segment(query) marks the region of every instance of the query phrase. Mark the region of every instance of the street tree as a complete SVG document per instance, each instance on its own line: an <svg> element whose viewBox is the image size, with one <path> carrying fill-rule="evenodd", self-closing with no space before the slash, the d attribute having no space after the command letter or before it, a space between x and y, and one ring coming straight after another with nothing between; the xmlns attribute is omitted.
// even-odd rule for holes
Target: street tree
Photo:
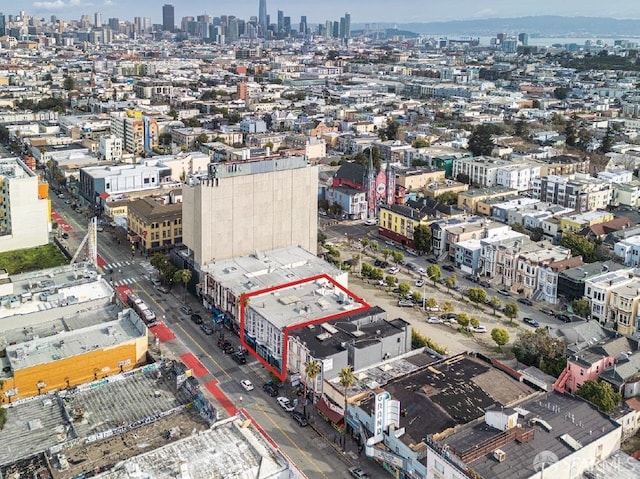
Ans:
<svg viewBox="0 0 640 479"><path fill-rule="evenodd" d="M396 282L396 277L392 275L387 275L385 279L385 281L387 285L388 288L392 288L395 286Z"/></svg>
<svg viewBox="0 0 640 479"><path fill-rule="evenodd" d="M582 318L586 318L590 315L591 311L590 304L588 300L584 298L578 298L573 301L571 305L574 313Z"/></svg>
<svg viewBox="0 0 640 479"><path fill-rule="evenodd" d="M420 224L414 229L413 238L414 242L414 246L416 250L422 253L427 253L431 250L432 238L431 228L427 225Z"/></svg>
<svg viewBox="0 0 640 479"><path fill-rule="evenodd" d="M499 298L495 295L491 297L489 302L490 306L493 308L493 312L494 316L496 314L496 310L501 306L501 302Z"/></svg>
<svg viewBox="0 0 640 479"><path fill-rule="evenodd" d="M621 396L618 392L614 391L610 383L587 380L580 386L576 392L577 395L596 405L599 409L605 413L610 413L621 400Z"/></svg>
<svg viewBox="0 0 640 479"><path fill-rule="evenodd" d="M361 268L361 276L370 278L372 274L373 268L372 264L366 263L362 263Z"/></svg>
<svg viewBox="0 0 640 479"><path fill-rule="evenodd" d="M371 278L375 280L382 280L384 276L384 271L381 269L383 268L374 267L371 272Z"/></svg>
<svg viewBox="0 0 640 479"><path fill-rule="evenodd" d="M405 297L409 292L411 288L409 283L405 282L401 282L400 284L399 282L398 288L400 296Z"/></svg>
<svg viewBox="0 0 640 479"><path fill-rule="evenodd" d="M469 321L469 323L472 327L476 327L480 325L480 321L475 317L471 317Z"/></svg>
<svg viewBox="0 0 640 479"><path fill-rule="evenodd" d="M436 304L437 306L437 301L435 298L431 297L429 297L428 299L427 297L426 303L425 303L428 308L435 308Z"/></svg>
<svg viewBox="0 0 640 479"><path fill-rule="evenodd" d="M469 288L468 293L469 299L473 302L477 304L484 304L487 298L486 290L480 287L475 288Z"/></svg>
<svg viewBox="0 0 640 479"><path fill-rule="evenodd" d="M442 309L443 313L447 314L452 312L453 310L453 306L451 302L447 301L442 304Z"/></svg>
<svg viewBox="0 0 640 479"><path fill-rule="evenodd" d="M436 282L440 280L441 276L441 271L439 266L435 264L431 264L427 269L427 275L433 282L435 286Z"/></svg>
<svg viewBox="0 0 640 479"><path fill-rule="evenodd" d="M345 425L342 432L343 434L346 432L348 399L348 390L355 384L356 378L352 371L350 367L345 367L340 370L339 375L339 381L344 391L344 404L343 415L345 419ZM345 442L343 437L343 450L344 452Z"/></svg>
<svg viewBox="0 0 640 479"><path fill-rule="evenodd" d="M529 133L528 128L528 126L523 115L520 115L514 126L514 130L515 135L519 137L524 139L528 138Z"/></svg>
<svg viewBox="0 0 640 479"><path fill-rule="evenodd" d="M395 251L392 252L392 257L394 262L398 265L401 264L404 258L404 254L402 252L393 250Z"/></svg>
<svg viewBox="0 0 640 479"><path fill-rule="evenodd" d="M455 286L457 281L455 274L451 274L445 278L445 284L448 290L449 290Z"/></svg>
<svg viewBox="0 0 640 479"><path fill-rule="evenodd" d="M381 252L385 261L387 261L390 256L391 256L393 252L394 251L389 248L383 248Z"/></svg>
<svg viewBox="0 0 640 479"><path fill-rule="evenodd" d="M517 317L519 310L518 305L515 303L507 303L505 306L504 313L509 319L511 324L516 317Z"/></svg>
<svg viewBox="0 0 640 479"><path fill-rule="evenodd" d="M469 324L470 324L470 320L469 316L465 313L464 312L458 314L456 320L459 325L464 329L468 328Z"/></svg>
<svg viewBox="0 0 640 479"><path fill-rule="evenodd" d="M421 304L422 302L423 296L422 298L422 293L418 291L414 291L412 296L413 300L418 304Z"/></svg>
<svg viewBox="0 0 640 479"><path fill-rule="evenodd" d="M183 304L186 300L186 287L189 282L192 278L192 274L191 270L187 269L182 269L176 271L174 275L174 282L182 282L183 286Z"/></svg>
<svg viewBox="0 0 640 479"><path fill-rule="evenodd" d="M308 395L308 383L311 382L314 386L314 392L315 390L315 383L317 378L321 372L321 364L313 358L305 366L305 374L308 380L304 382L305 389L304 387L305 395L304 393L303 410L306 417L306 407Z"/></svg>
<svg viewBox="0 0 640 479"><path fill-rule="evenodd" d="M491 332L491 336L494 341L497 345L500 351L503 347L509 340L509 335L508 331L502 328L493 328Z"/></svg>
<svg viewBox="0 0 640 479"><path fill-rule="evenodd" d="M360 239L360 243L363 251L370 245L370 241L368 238L364 237Z"/></svg>

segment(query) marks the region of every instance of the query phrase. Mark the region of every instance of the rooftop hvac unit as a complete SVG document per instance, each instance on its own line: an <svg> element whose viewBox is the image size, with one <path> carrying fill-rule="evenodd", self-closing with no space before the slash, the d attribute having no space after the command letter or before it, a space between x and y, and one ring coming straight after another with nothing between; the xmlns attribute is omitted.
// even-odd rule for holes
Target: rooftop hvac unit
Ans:
<svg viewBox="0 0 640 479"><path fill-rule="evenodd" d="M506 454L503 450L499 449L497 449L493 451L493 456L497 461L501 463L502 462L506 459Z"/></svg>

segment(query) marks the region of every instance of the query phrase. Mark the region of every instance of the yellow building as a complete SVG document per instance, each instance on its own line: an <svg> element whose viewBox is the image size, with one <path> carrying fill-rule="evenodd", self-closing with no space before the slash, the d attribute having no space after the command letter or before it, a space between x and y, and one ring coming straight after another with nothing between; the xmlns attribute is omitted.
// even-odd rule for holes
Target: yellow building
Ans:
<svg viewBox="0 0 640 479"><path fill-rule="evenodd" d="M429 188L429 186L437 184L445 184L445 170L433 170L429 168L418 168L420 169L400 170L396 170L396 185L404 188L408 191L416 191Z"/></svg>
<svg viewBox="0 0 640 479"><path fill-rule="evenodd" d="M477 212L478 203L490 199L511 196L519 193L517 190L512 189L502 186L495 186L493 187L478 189L471 189L467 191L459 193L457 207L462 210L473 215Z"/></svg>
<svg viewBox="0 0 640 479"><path fill-rule="evenodd" d="M571 232L577 232L587 227L610 221L614 219L614 215L608 212L600 211L591 211L585 213L563 217L560 221L560 228L562 232L568 231Z"/></svg>
<svg viewBox="0 0 640 479"><path fill-rule="evenodd" d="M140 250L148 252L169 248L182 243L182 203L174 203L166 204L153 198L148 197L129 202L127 217L129 228L134 234Z"/></svg>
<svg viewBox="0 0 640 479"><path fill-rule="evenodd" d="M393 204L395 205L380 206L379 217L379 231L381 235L389 238L403 245L414 247L413 238L413 234L417 226L421 224L428 225L434 218L422 213L418 210L406 205Z"/></svg>
<svg viewBox="0 0 640 479"><path fill-rule="evenodd" d="M94 324L88 327L59 332L53 335L42 337L36 335L27 341L7 346L5 353L13 375L3 379L0 389L0 400L5 403L29 397L49 391L67 388L113 375L141 366L146 362L148 339L148 329L132 310L125 310L119 314L116 320Z"/></svg>
<svg viewBox="0 0 640 479"><path fill-rule="evenodd" d="M128 213L128 206L130 202L129 200L118 200L114 201L109 201L105 202L104 210L104 214L108 217L112 219L117 216L122 216L126 217Z"/></svg>

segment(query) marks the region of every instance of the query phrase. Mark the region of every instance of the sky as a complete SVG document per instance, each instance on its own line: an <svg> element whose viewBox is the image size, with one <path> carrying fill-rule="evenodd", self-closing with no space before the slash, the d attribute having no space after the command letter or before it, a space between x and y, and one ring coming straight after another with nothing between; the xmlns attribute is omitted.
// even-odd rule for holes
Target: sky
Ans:
<svg viewBox="0 0 640 479"><path fill-rule="evenodd" d="M479 19L488 18L507 18L533 15L594 16L640 19L640 1L636 0L537 0L533 2L521 0L327 0L320 1L288 0L267 0L267 9L273 23L277 17L277 10L283 10L285 16L290 16L294 25L302 15L306 15L309 23L323 23L327 20L337 20L347 12L351 14L352 24L381 22L402 23ZM111 17L133 21L133 16L150 17L153 23L161 23L163 4L168 3L174 4L176 25L183 16L195 16L206 13L211 16L232 15L245 19L258 15L258 0L40 0L21 3L1 0L0 7L4 14L18 14L21 7L28 14L48 19L52 14L64 19L79 19L82 14L101 13L104 21Z"/></svg>

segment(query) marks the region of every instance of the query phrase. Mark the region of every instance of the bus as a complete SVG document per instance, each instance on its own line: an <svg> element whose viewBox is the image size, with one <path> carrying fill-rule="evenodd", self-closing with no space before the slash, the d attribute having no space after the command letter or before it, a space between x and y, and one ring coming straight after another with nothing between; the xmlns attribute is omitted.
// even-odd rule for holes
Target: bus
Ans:
<svg viewBox="0 0 640 479"><path fill-rule="evenodd" d="M147 325L151 325L156 322L156 316L154 312L148 307L144 301L134 294L129 294L127 297L127 303L138 315Z"/></svg>

